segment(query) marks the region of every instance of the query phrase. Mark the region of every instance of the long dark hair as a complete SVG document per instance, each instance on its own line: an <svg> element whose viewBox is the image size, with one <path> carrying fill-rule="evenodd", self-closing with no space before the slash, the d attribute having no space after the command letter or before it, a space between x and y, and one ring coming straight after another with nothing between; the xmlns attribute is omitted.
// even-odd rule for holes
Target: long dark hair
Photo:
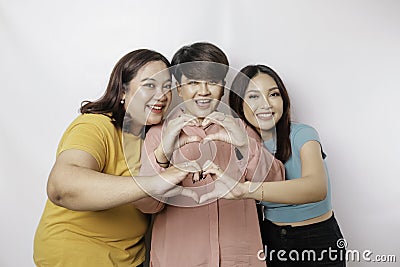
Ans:
<svg viewBox="0 0 400 267"><path fill-rule="evenodd" d="M118 128L122 128L124 118L126 110L121 102L123 95L128 88L129 83L136 75L141 68L148 63L154 61L163 61L169 69L170 65L169 61L160 53L146 49L138 49L127 54L120 59L114 67L111 74L106 91L102 97L95 101L83 101L81 105L80 112L83 114L87 113L98 114L102 114L111 117L113 124Z"/></svg>
<svg viewBox="0 0 400 267"><path fill-rule="evenodd" d="M277 73L269 67L264 65L250 65L243 68L236 76L232 84L230 93L229 94L229 106L235 111L236 115L246 122L251 127L258 132L253 125L249 123L244 114L243 108L244 96L251 78L252 79L258 74L263 73L268 75L273 78L277 85L283 101L283 113L281 118L276 125L276 131L277 149L275 157L284 163L289 159L291 155L290 130L291 123L290 112L290 100L286 89L283 82Z"/></svg>

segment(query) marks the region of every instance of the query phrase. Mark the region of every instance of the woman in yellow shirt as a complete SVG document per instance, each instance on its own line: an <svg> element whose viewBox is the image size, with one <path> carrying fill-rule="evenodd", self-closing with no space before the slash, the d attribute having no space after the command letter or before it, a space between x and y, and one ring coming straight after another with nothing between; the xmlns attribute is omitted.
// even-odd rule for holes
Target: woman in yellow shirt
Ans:
<svg viewBox="0 0 400 267"><path fill-rule="evenodd" d="M145 126L160 123L171 101L171 75L168 68L170 64L166 58L157 52L145 49L130 52L119 60L113 70L105 93L98 101L83 101L80 115L73 121L64 134L58 147L56 161L49 176L47 186L48 200L36 232L34 243L34 260L37 266L71 266L75 267L128 266L140 266L145 259L144 236L148 226L148 219L131 202L146 197L146 193L158 195L191 194L173 186L185 178L189 171L198 168L192 163L185 163L186 168L170 167L163 174L163 180L159 176L131 178L137 175L140 167L140 153ZM129 156L125 157L124 150L129 151Z"/></svg>

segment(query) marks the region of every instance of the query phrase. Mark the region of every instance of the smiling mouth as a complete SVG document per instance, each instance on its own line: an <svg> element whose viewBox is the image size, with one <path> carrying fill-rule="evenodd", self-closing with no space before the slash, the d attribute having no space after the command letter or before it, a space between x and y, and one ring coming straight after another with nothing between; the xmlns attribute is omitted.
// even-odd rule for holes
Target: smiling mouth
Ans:
<svg viewBox="0 0 400 267"><path fill-rule="evenodd" d="M162 113L164 106L165 105L158 104L154 104L156 105L151 105L147 106L152 110L150 111L157 114Z"/></svg>
<svg viewBox="0 0 400 267"><path fill-rule="evenodd" d="M273 117L274 113L272 112L269 112L265 113L259 113L256 115L258 119L263 120L269 120L273 119Z"/></svg>
<svg viewBox="0 0 400 267"><path fill-rule="evenodd" d="M195 104L199 107L202 108L206 108L210 107L211 103L212 100L210 99L196 99L198 100L194 100Z"/></svg>

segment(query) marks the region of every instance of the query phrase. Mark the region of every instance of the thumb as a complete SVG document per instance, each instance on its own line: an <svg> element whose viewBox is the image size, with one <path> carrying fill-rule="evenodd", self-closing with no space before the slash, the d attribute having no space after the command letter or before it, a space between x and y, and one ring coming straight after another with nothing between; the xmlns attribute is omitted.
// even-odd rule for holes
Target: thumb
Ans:
<svg viewBox="0 0 400 267"><path fill-rule="evenodd" d="M180 138L180 146L187 145L185 144L196 142L201 142L202 140L203 139L199 136L193 135L189 135L191 136L184 136Z"/></svg>
<svg viewBox="0 0 400 267"><path fill-rule="evenodd" d="M199 197L197 193L190 189L186 188L182 188L181 195L191 198L197 203L199 203Z"/></svg>
<svg viewBox="0 0 400 267"><path fill-rule="evenodd" d="M211 141L222 141L227 143L231 143L229 135L228 135L223 131L219 131L219 132L212 134L207 135L203 140L204 145L205 144Z"/></svg>
<svg viewBox="0 0 400 267"><path fill-rule="evenodd" d="M217 199L218 197L218 192L214 191L207 193L200 196L199 203L200 204L202 204L212 199Z"/></svg>

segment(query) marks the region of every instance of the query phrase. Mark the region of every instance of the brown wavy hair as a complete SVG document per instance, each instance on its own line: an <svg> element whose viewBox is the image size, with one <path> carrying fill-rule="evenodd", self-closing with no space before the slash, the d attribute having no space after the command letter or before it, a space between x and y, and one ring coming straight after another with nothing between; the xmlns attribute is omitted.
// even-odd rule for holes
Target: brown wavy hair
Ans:
<svg viewBox="0 0 400 267"><path fill-rule="evenodd" d="M249 123L244 114L243 107L244 96L251 78L261 73L266 74L273 78L277 85L283 101L283 113L281 118L276 125L277 152L276 150L275 157L284 163L289 159L292 153L291 149L290 136L289 138L291 122L290 111L290 99L284 84L278 74L270 67L263 65L249 65L240 70L240 71L236 76L232 84L229 96L229 105L235 112L234 116L238 117L245 121L248 125L258 132L253 125Z"/></svg>
<svg viewBox="0 0 400 267"><path fill-rule="evenodd" d="M82 101L80 111L83 114L89 113L94 114L102 114L110 117L115 127L122 128L124 118L126 111L123 104L121 102L123 95L126 91L131 80L134 79L140 69L149 62L158 61L164 62L169 69L171 63L161 54L155 51L147 49L139 49L131 52L122 57L116 64L113 69L110 77L106 91L102 97L95 101Z"/></svg>

